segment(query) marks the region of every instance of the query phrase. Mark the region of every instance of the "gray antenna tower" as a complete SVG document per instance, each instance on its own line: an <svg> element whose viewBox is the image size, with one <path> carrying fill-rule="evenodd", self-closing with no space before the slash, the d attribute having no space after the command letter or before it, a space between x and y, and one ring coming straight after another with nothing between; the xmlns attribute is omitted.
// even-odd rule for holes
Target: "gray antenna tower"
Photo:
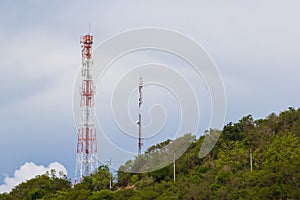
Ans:
<svg viewBox="0 0 300 200"><path fill-rule="evenodd" d="M139 106L138 115L139 115L137 123L138 125L138 154L141 154L142 144L142 105L143 101L142 96L143 80L142 76L140 74L139 81Z"/></svg>

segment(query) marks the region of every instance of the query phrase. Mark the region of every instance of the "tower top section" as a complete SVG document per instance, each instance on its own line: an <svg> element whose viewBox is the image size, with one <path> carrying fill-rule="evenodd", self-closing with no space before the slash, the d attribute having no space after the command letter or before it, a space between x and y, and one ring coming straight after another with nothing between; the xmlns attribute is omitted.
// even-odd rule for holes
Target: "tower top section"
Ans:
<svg viewBox="0 0 300 200"><path fill-rule="evenodd" d="M85 59L91 59L92 55L92 48L93 40L93 36L89 34L85 35L80 37L80 41L82 49L82 58Z"/></svg>
<svg viewBox="0 0 300 200"><path fill-rule="evenodd" d="M140 73L139 80L139 86L142 86L143 84L143 78L141 74Z"/></svg>

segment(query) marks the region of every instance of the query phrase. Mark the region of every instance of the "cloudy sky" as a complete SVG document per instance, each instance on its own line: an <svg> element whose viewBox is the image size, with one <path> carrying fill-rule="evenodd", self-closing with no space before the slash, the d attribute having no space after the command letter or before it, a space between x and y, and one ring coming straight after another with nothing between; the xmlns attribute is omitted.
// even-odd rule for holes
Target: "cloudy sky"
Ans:
<svg viewBox="0 0 300 200"><path fill-rule="evenodd" d="M245 115L251 114L256 118L264 117L273 112L277 113L291 106L300 107L299 79L300 73L300 38L300 25L299 1L295 0L280 1L268 0L240 1L236 0L220 1L127 1L39 1L30 0L21 2L2 1L0 8L0 69L1 91L0 106L1 135L0 146L0 185L0 192L7 190L6 186L24 179L20 178L22 169L42 166L45 170L52 164L60 169L64 166L70 178L74 175L75 165L76 129L73 118L72 104L74 84L80 68L80 50L79 37L87 32L91 24L91 31L95 38L95 46L112 36L128 30L145 27L157 27L175 30L195 40L205 48L217 66L222 77L226 93L226 114L225 123L232 121L235 122ZM27 173L36 174L44 170L23 170L24 177L31 177ZM147 59L156 53L136 55L140 59L143 55ZM173 131L172 126L166 126L164 131ZM155 59L169 59L160 54ZM97 90L97 95L101 95L101 91ZM202 115L204 121L209 119ZM114 127L114 123L107 126ZM154 90L149 87L148 91Z"/></svg>

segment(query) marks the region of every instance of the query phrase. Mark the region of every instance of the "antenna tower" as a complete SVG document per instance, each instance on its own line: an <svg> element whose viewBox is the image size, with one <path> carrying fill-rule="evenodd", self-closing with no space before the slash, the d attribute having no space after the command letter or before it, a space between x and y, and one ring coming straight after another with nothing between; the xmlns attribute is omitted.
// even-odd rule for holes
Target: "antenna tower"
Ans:
<svg viewBox="0 0 300 200"><path fill-rule="evenodd" d="M76 155L75 185L79 181L85 176L89 175L98 168L97 142L96 138L95 115L95 101L94 92L95 88L93 79L92 74L93 60L92 55L92 51L93 35L88 34L81 37L80 40L82 51L81 81L81 85L79 89L80 93L80 122L78 130L77 157Z"/></svg>
<svg viewBox="0 0 300 200"><path fill-rule="evenodd" d="M139 83L139 109L138 113L139 117L137 124L138 124L138 136L139 134L138 141L138 154L141 154L142 144L142 105L143 101L142 96L143 83L143 79L141 75L140 74Z"/></svg>

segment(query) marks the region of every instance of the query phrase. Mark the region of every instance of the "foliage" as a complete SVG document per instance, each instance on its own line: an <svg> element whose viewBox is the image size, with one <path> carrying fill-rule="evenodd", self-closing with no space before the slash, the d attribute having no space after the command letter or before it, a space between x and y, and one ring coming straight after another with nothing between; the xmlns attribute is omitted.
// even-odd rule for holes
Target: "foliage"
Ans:
<svg viewBox="0 0 300 200"><path fill-rule="evenodd" d="M65 177L67 176L63 176L63 178L59 178L55 176L55 171L51 170L51 176L47 175L48 174L40 175L36 176L36 177L18 185L8 194L7 194L0 196L0 199L7 199L12 200L17 199L15 200L24 199L41 199L56 193L58 191L62 191L66 189L70 189L71 187L71 182Z"/></svg>
<svg viewBox="0 0 300 200"><path fill-rule="evenodd" d="M10 193L0 195L0 199L111 199L123 200L166 199L300 199L300 109L291 108L278 114L272 113L264 119L254 120L251 115L247 115L236 123L229 123L224 126L219 139L212 151L204 158L199 158L199 151L206 137L203 136L196 140L190 133L173 141L169 140L152 146L143 154L129 161L119 168L117 180L113 186L113 190L109 191L109 179L111 175L107 166L100 166L97 172L83 178L80 183L71 188L70 183L67 179L60 179L43 175L19 185ZM176 182L173 181L173 166L171 162L175 153L176 159ZM220 133L218 130L211 130L205 133L213 136ZM252 153L253 171L250 170L250 150ZM187 150L182 156L176 151L178 148ZM133 169L137 172L146 172L144 173L129 173ZM214 145L214 137L211 137L212 141L207 141ZM157 169L150 172L147 171Z"/></svg>

